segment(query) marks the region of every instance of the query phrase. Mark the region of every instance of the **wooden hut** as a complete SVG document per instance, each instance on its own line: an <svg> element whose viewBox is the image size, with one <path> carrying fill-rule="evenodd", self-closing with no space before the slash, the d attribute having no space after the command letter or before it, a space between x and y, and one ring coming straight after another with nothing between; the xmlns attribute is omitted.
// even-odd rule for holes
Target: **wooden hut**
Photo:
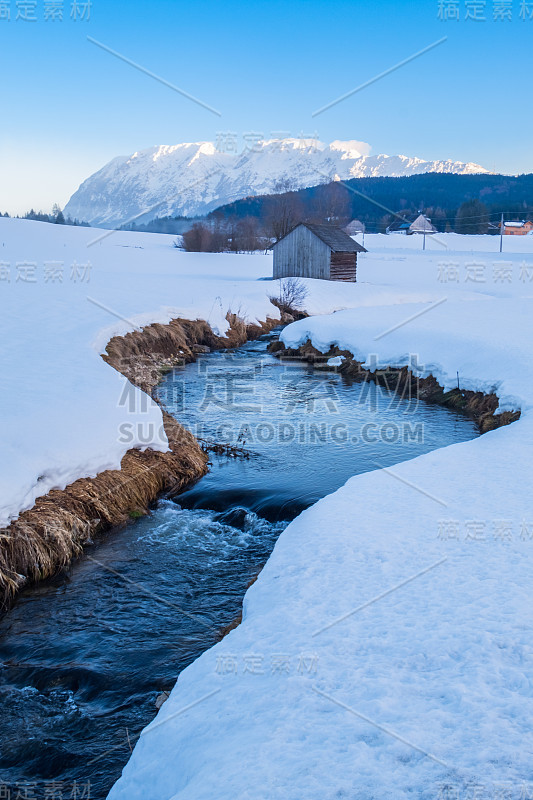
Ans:
<svg viewBox="0 0 533 800"><path fill-rule="evenodd" d="M273 275L275 279L287 277L303 277L356 282L357 254L367 250L357 243L340 228L325 224L300 223L273 246Z"/></svg>

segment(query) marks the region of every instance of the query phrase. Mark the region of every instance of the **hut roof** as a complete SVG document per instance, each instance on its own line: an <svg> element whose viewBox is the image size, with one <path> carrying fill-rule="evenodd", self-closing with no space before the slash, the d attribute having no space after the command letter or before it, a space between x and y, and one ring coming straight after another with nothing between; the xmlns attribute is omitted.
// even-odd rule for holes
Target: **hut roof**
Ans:
<svg viewBox="0 0 533 800"><path fill-rule="evenodd" d="M294 231L299 225L303 225L326 244L334 252L367 252L367 250L356 242L340 228L332 225L324 224L315 224L303 222L295 226Z"/></svg>
<svg viewBox="0 0 533 800"><path fill-rule="evenodd" d="M430 233L437 232L437 229L433 226L431 222L424 214L420 214L409 227L412 232L428 232Z"/></svg>
<svg viewBox="0 0 533 800"><path fill-rule="evenodd" d="M357 233L364 232L365 228L364 224L358 219L353 219L343 228L344 232L351 236Z"/></svg>

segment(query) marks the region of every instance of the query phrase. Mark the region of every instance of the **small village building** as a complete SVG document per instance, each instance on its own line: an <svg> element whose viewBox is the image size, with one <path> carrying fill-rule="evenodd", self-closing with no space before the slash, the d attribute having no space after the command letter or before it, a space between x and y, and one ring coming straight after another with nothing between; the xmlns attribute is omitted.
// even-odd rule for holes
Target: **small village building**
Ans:
<svg viewBox="0 0 533 800"><path fill-rule="evenodd" d="M529 220L525 221L523 220L521 221L508 221L504 222L504 226L503 235L527 235L533 231L533 222Z"/></svg>
<svg viewBox="0 0 533 800"><path fill-rule="evenodd" d="M397 221L388 226L385 231L387 235L392 234L408 234L410 227L411 223L408 221Z"/></svg>
<svg viewBox="0 0 533 800"><path fill-rule="evenodd" d="M343 230L350 236L353 236L365 232L365 228L364 223L357 219L354 219L345 226Z"/></svg>
<svg viewBox="0 0 533 800"><path fill-rule="evenodd" d="M423 233L421 234L430 234L437 233L437 229L432 224L429 218L428 218L423 214L419 214L414 220L411 218L401 217L386 228L386 233L391 234L400 233L408 235Z"/></svg>
<svg viewBox="0 0 533 800"><path fill-rule="evenodd" d="M276 279L288 277L301 277L356 282L357 254L368 251L356 242L341 229L332 225L322 224L300 223L273 245L273 277Z"/></svg>
<svg viewBox="0 0 533 800"><path fill-rule="evenodd" d="M421 233L429 234L436 233L437 229L432 224L430 220L423 214L421 214L410 224L408 234L417 234Z"/></svg>

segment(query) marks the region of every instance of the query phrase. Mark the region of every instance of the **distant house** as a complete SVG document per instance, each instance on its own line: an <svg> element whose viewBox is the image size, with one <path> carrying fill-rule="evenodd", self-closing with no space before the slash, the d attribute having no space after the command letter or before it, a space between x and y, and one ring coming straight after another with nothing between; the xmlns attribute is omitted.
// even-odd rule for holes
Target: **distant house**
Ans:
<svg viewBox="0 0 533 800"><path fill-rule="evenodd" d="M366 250L338 227L322 224L300 223L273 246L273 275L275 279L287 277L303 277L356 282L357 254Z"/></svg>
<svg viewBox="0 0 533 800"><path fill-rule="evenodd" d="M431 234L436 233L437 229L432 225L430 220L423 214L419 214L415 219L403 217L399 219L386 228L386 234L401 233L408 235L422 233Z"/></svg>
<svg viewBox="0 0 533 800"><path fill-rule="evenodd" d="M421 214L410 224L408 233L413 234L424 233L429 234L436 233L437 229L432 225L430 220L423 214Z"/></svg>
<svg viewBox="0 0 533 800"><path fill-rule="evenodd" d="M356 235L365 231L365 226L360 220L354 219L345 226L343 230L350 236Z"/></svg>
<svg viewBox="0 0 533 800"><path fill-rule="evenodd" d="M386 234L408 234L409 232L411 222L407 221L400 220L393 223L386 228Z"/></svg>
<svg viewBox="0 0 533 800"><path fill-rule="evenodd" d="M527 235L533 231L533 222L529 220L525 221L523 220L521 221L508 221L504 222L504 226L503 235Z"/></svg>

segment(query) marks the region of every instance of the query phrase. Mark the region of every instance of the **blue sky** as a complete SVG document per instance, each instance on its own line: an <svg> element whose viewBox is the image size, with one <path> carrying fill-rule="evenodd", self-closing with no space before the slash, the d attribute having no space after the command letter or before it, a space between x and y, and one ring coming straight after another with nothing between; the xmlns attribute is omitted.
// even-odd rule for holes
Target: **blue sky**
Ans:
<svg viewBox="0 0 533 800"><path fill-rule="evenodd" d="M533 30L533 2L529 3L532 19L522 19L524 0L485 0L483 22L464 18L480 0L457 0L460 20L439 20L439 0L416 2L319 0L224 2L200 0L193 3L92 0L89 20L70 19L71 0L64 0L63 21L44 21L45 9L52 0L34 0L36 21L16 20L17 0L6 0L0 7L10 5L11 19L0 19L0 49L2 116L0 131L0 210L18 214L31 206L49 209L54 201L63 205L82 180L113 157L155 145L216 139L220 134L275 133L318 135L322 140L355 139L371 143L372 152L474 161L503 173L533 172L531 132L533 114L529 84ZM222 112L219 117L89 42L90 36ZM444 37L448 40L316 117L312 112ZM512 19L493 20L494 12L503 5L510 8Z"/></svg>

